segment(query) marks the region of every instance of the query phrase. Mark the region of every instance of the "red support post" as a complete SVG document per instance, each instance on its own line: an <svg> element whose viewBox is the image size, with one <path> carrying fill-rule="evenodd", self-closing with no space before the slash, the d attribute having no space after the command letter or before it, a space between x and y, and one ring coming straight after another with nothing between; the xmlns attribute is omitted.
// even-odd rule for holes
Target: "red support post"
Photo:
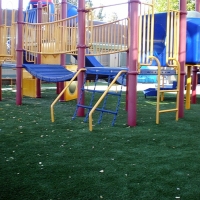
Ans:
<svg viewBox="0 0 200 200"><path fill-rule="evenodd" d="M78 47L77 45L78 51L78 70L79 70L85 67L85 50L86 46L85 41L85 23L86 25L85 18L85 0L78 0ZM80 98L82 85L84 84L84 73L80 73L78 77L78 98L77 102ZM78 108L77 116L82 117L84 116L84 108L80 108L82 107ZM85 97L83 93L80 104L84 104L85 100Z"/></svg>
<svg viewBox="0 0 200 200"><path fill-rule="evenodd" d="M67 2L66 0L62 0L61 4L62 6L62 19L68 18L67 17ZM65 60L66 54L61 54L60 61L61 65L65 68L66 61ZM59 94L64 88L64 82L60 82L59 85ZM60 99L60 101L64 101L64 95L62 95ZM65 25L63 21L63 23L63 28ZM62 36L65 37L67 36Z"/></svg>
<svg viewBox="0 0 200 200"><path fill-rule="evenodd" d="M137 71L138 65L138 39L139 23L139 19L138 15L139 11L139 5L140 1L138 0L129 0L130 23L130 41L129 54L129 58L128 65L129 63L128 76L128 88L127 86L128 92L128 123L126 123L130 126L136 126L137 112L137 79L138 69Z"/></svg>
<svg viewBox="0 0 200 200"><path fill-rule="evenodd" d="M187 4L187 0L180 0L180 26L179 45L180 43L179 49L179 53L180 71L180 86L179 103L179 118L183 118L184 116L184 99L185 81L185 71L186 47L186 30L187 32L186 25L186 20L187 10L186 8Z"/></svg>
<svg viewBox="0 0 200 200"><path fill-rule="evenodd" d="M196 4L195 7L196 11L200 12L200 0L196 0Z"/></svg>
<svg viewBox="0 0 200 200"><path fill-rule="evenodd" d="M16 105L21 105L22 103L22 74L23 52L22 39L23 19L23 0L19 0L18 3L18 13L17 30L17 44L16 51L17 55L16 72Z"/></svg>
<svg viewBox="0 0 200 200"><path fill-rule="evenodd" d="M196 95L197 80L197 72L199 71L197 67L193 67L192 72L192 91L191 102L192 104L196 104L196 98L197 100Z"/></svg>
<svg viewBox="0 0 200 200"><path fill-rule="evenodd" d="M128 75L126 78L126 89L127 87L126 92L126 103L125 108L127 112L128 110ZM127 61L126 65L128 69L129 67L129 50L127 50L127 54L126 59ZM130 6L128 6L128 16L130 20Z"/></svg>
<svg viewBox="0 0 200 200"><path fill-rule="evenodd" d="M0 0L0 25L4 24L3 23L3 19L2 6L2 0Z"/></svg>
<svg viewBox="0 0 200 200"><path fill-rule="evenodd" d="M2 99L2 63L0 63L0 102Z"/></svg>
<svg viewBox="0 0 200 200"><path fill-rule="evenodd" d="M2 99L2 67L0 62L0 102ZM2 10L2 0L0 0L0 25L2 25L2 17L3 19Z"/></svg>
<svg viewBox="0 0 200 200"><path fill-rule="evenodd" d="M37 15L37 23L42 23L42 2L40 1L38 1L37 8L37 12L38 10ZM36 79L36 89L37 87L36 92L36 96L37 98L41 98L41 81L38 79ZM41 64L41 54L37 54L37 64ZM39 30L40 32L41 32L41 30ZM42 33L40 33L38 33L40 34Z"/></svg>

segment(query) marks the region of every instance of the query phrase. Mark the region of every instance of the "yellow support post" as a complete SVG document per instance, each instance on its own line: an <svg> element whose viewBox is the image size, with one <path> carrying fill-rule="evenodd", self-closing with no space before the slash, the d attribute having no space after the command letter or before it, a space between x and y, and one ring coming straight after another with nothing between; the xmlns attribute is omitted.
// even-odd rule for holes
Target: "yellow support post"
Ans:
<svg viewBox="0 0 200 200"><path fill-rule="evenodd" d="M186 89L186 103L185 107L186 109L190 109L190 98L191 84L191 70L192 66L188 65L187 66L187 80L186 84L187 82Z"/></svg>

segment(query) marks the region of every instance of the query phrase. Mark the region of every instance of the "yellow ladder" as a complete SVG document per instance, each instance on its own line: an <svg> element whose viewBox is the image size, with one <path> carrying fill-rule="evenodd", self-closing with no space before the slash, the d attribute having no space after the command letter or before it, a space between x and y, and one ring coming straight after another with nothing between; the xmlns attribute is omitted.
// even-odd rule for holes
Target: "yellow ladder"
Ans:
<svg viewBox="0 0 200 200"><path fill-rule="evenodd" d="M156 117L156 124L159 124L160 114L161 113L171 112L175 112L176 114L176 121L178 121L179 105L179 96L180 80L180 66L179 61L173 58L169 58L169 60L173 61L177 64L173 65L169 65L168 67L171 67L175 69L177 73L177 88L172 90L160 90L160 82L161 68L162 67L158 66L158 83L157 96L157 100ZM172 92L176 93L176 107L173 109L160 110L160 96L167 92Z"/></svg>
<svg viewBox="0 0 200 200"><path fill-rule="evenodd" d="M168 90L161 90L160 87L161 84L160 83L161 70L161 66L159 61L156 57L152 56L151 59L155 59L158 65L158 75L157 73L158 79L157 94L157 98L156 115L156 124L159 124L160 117L160 113L175 112L176 114L176 121L178 121L179 105L179 97L180 79L180 64L177 59L173 58L169 58L168 60L173 62L173 64L167 65L175 70L176 70L177 78L177 87L176 89ZM161 110L160 107L160 103L163 99L164 93L168 93L166 92L172 92L176 93L176 104L175 108L171 109Z"/></svg>

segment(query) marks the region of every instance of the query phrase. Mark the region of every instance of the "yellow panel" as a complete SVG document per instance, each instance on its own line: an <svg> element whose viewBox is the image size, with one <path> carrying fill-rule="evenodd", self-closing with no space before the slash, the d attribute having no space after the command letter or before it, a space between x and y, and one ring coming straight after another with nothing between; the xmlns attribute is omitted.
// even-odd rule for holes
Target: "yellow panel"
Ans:
<svg viewBox="0 0 200 200"><path fill-rule="evenodd" d="M23 78L27 78L32 79L33 77L31 74L24 69L23 70Z"/></svg>
<svg viewBox="0 0 200 200"><path fill-rule="evenodd" d="M67 69L73 72L76 72L78 67L77 65L66 65L66 69Z"/></svg>
<svg viewBox="0 0 200 200"><path fill-rule="evenodd" d="M36 79L23 79L23 94L24 96L28 96L31 97L36 98Z"/></svg>
<svg viewBox="0 0 200 200"><path fill-rule="evenodd" d="M67 102L68 101L72 100L77 99L77 81L73 81L69 87L69 89L68 87L64 94L64 98ZM77 70L77 67L79 66L76 65L66 65L66 68L71 71L74 72L78 71ZM65 82L65 86L67 83L69 82Z"/></svg>
<svg viewBox="0 0 200 200"><path fill-rule="evenodd" d="M72 100L77 99L77 81L73 81L67 89L64 94L64 99L65 101L69 101ZM67 83L69 82L65 82L65 86Z"/></svg>
<svg viewBox="0 0 200 200"><path fill-rule="evenodd" d="M41 58L41 64L60 64L60 55L42 55Z"/></svg>

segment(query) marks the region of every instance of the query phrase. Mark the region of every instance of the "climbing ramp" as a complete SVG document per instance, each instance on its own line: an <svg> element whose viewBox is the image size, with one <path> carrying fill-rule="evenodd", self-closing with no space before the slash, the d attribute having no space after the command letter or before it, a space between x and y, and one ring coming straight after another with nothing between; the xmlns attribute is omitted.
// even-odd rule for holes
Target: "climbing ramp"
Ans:
<svg viewBox="0 0 200 200"><path fill-rule="evenodd" d="M30 74L39 79L43 81L52 82L61 82L69 80L73 77L75 73L64 68L63 66L59 65L41 64L23 64L23 66Z"/></svg>
<svg viewBox="0 0 200 200"><path fill-rule="evenodd" d="M112 114L113 115L113 119L111 123L113 127L116 120L118 113L120 103L122 94L122 86L121 84L120 91L116 92L117 91L110 91L110 89L116 81L119 76L121 76L124 81L126 79L125 78L127 70L126 68L122 69L123 68L116 68L108 67L110 68L102 67L96 67L94 68L87 68L86 72L85 73L84 83L81 89L81 94L79 99L72 119L75 119L76 116L79 108L83 108L87 111L84 122L86 122L89 117L90 128L88 129L92 130L92 127L91 122L92 124L91 115L91 111L93 112L94 110L100 112L98 120L98 124L101 123L103 116L104 113ZM100 75L105 75L108 77L106 78L107 84L107 89L102 89L97 86L97 83ZM111 109L107 107L107 102L109 98L109 96L113 96L116 97L116 106L114 110L111 110ZM94 75L95 77L94 81L94 85L92 89L90 89L87 87L85 87L88 75ZM82 100L84 94L86 94L90 95L90 100L88 104L81 104L81 100ZM96 104L95 102L95 98L97 94L100 94L101 96L97 102Z"/></svg>
<svg viewBox="0 0 200 200"><path fill-rule="evenodd" d="M112 125L114 125L118 112L122 94L122 84L120 90L121 91L116 92L110 91L111 87L115 84L117 79L120 77L125 80L126 75L127 71L127 68L101 67L90 67L88 68L80 69L75 75L68 83L63 90L54 101L51 105L51 119L53 123L54 121L54 106L59 99L61 95L65 92L71 83L71 82L75 80L80 73L84 72L85 76L84 77L84 83L81 89L81 94L77 104L73 117L74 120L77 114L78 110L78 109L82 108L87 110L86 116L84 121L87 121L89 117L89 128L91 132L92 130L92 115L95 110L100 112L98 123L102 122L102 118L104 113L108 113L114 115L112 122ZM108 99L109 96L113 96L117 98L117 100L115 110L112 110L106 107ZM98 78L103 76L108 78L106 78L107 84L107 89L99 89L97 86L97 81L100 79ZM94 88L92 89L87 88L89 87L85 87L86 81L88 80L88 76L93 76L94 78ZM81 101L85 92L86 92L91 95L90 96L90 101L87 105L80 103L83 101ZM97 102L95 104L95 97L96 93L101 95ZM103 101L103 102L99 108L99 104Z"/></svg>

